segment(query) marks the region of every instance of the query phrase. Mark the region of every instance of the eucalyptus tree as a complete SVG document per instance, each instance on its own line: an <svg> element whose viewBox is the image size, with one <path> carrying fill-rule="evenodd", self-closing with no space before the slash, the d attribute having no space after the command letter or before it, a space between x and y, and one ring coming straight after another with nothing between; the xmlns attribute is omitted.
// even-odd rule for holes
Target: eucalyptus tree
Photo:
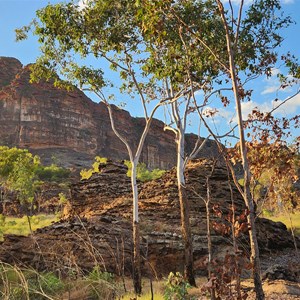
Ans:
<svg viewBox="0 0 300 300"><path fill-rule="evenodd" d="M199 43L184 24L192 24L193 30L200 31L205 35L207 42L219 46L219 53L226 48L221 44L222 38L225 43L221 18L217 18L214 14L216 7L211 1L171 1L139 1L139 8L137 18L141 20L143 36L148 43L150 57L145 66L146 70L154 75L157 79L162 80L165 93L169 99L173 99L167 107L169 117L164 129L174 131L177 148L177 179L181 216L181 226L184 245L184 253L185 261L184 270L185 276L191 285L195 285L193 262L193 247L189 213L189 203L186 189L185 168L188 161L196 156L205 144L208 138L201 140L199 135L191 154L185 152L185 136L189 118L196 108L205 108L213 92L213 83L218 84L218 78L223 70L213 60L209 60L211 53L207 47ZM204 96L194 104L195 95L199 90ZM177 14L181 19L183 23L178 22ZM214 28L214 34L210 33Z"/></svg>
<svg viewBox="0 0 300 300"><path fill-rule="evenodd" d="M245 91L241 83L241 77L243 73L248 77L261 75L265 73L268 75L277 60L277 54L275 49L280 45L283 39L279 34L279 29L290 23L290 19L276 16L276 11L280 9L280 1L256 1L250 6L243 20L244 1L241 1L236 19L233 16L235 12L231 8L231 14L227 14L221 1L217 0L219 9L219 13L222 18L225 31L226 41L228 56L228 75L231 80L235 102L240 141L239 146L241 156L244 175L244 200L249 210L248 221L251 227L249 233L251 249L251 261L253 265L253 276L256 293L256 299L264 299L264 294L260 274L259 248L256 235L255 212L253 197L250 186L251 178L251 174L247 152L245 132L242 114L241 102L245 97ZM239 55L243 50L247 55ZM265 120L268 122L268 115Z"/></svg>
<svg viewBox="0 0 300 300"><path fill-rule="evenodd" d="M3 187L7 190L13 191L18 199L23 209L25 208L25 212L27 217L30 230L32 232L30 220L29 216L32 212L32 207L36 191L40 186L42 182L41 182L36 174L36 170L40 165L40 160L38 156L34 156L25 149L11 148L5 146L1 146L0 149L0 182Z"/></svg>
<svg viewBox="0 0 300 300"><path fill-rule="evenodd" d="M235 11L236 7L232 0L227 1L227 11L224 7L222 0L201 1L177 1L168 1L161 13L161 17L156 19L152 27L158 27L167 20L171 21L179 34L184 30L192 39L194 48L206 49L203 53L206 63L218 66L224 73L222 80L224 85L230 83L236 110L239 133L239 145L244 173L244 191L241 191L249 211L248 221L250 225L250 232L251 260L253 267L253 274L257 299L264 299L260 275L259 253L256 235L254 202L250 190L250 172L247 155L245 131L245 127L251 128L254 123L258 121L263 123L260 138L268 139L270 131L264 129L269 125L278 139L283 137L277 126L272 126L274 122L271 116L272 111L265 114L257 111L253 114L251 122L245 123L242 118L241 102L251 99L253 90L246 89L246 85L252 80L260 76L271 76L272 70L280 58L276 51L283 41L279 31L291 24L291 19L281 14L280 1L266 0L268 1L254 0L246 9L243 0L241 0L239 8ZM196 4L203 3L210 4L210 10L205 11L221 21L221 26L210 27L210 33L196 26L182 11L177 11L174 6L180 4L194 8ZM299 78L299 68L295 57L289 54L282 56L284 63L292 76ZM294 79L289 80L290 76L279 75L283 87L293 83ZM225 107L231 102L230 97L221 97ZM297 124L298 117L291 119ZM200 65L194 64L196 70ZM209 39L212 35L216 39ZM201 13L198 18L202 18Z"/></svg>
<svg viewBox="0 0 300 300"><path fill-rule="evenodd" d="M71 88L75 85L82 89L94 92L107 107L113 131L126 147L132 167L131 176L131 181L133 197L133 267L133 275L134 287L137 294L141 294L141 280L138 203L138 190L136 177L137 167L145 140L155 112L167 99L161 97L159 84L155 84L155 78L145 71L144 66L148 59L147 46L144 42L135 18L137 6L136 1L130 0L125 1L111 0L88 0L84 8L78 6L77 1L49 5L37 11L37 18L29 25L17 30L17 38L21 40L26 38L30 31L39 38L41 54L32 68L31 78L33 82L42 79L53 80L55 86L67 88ZM130 145L130 137L126 136L126 128L117 128L112 107L110 102L112 95L107 90L115 91L119 89L122 99L129 95L134 98L140 98L141 106L144 113L145 125L137 145ZM111 73L104 65L109 64L110 68L119 77L115 81L109 80ZM94 67L90 65L90 58ZM65 80L59 79L58 75Z"/></svg>

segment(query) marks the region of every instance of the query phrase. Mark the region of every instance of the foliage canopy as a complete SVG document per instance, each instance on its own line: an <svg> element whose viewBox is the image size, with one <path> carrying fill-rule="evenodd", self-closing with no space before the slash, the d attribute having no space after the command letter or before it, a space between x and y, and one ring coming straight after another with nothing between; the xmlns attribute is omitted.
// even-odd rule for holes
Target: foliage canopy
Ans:
<svg viewBox="0 0 300 300"><path fill-rule="evenodd" d="M33 155L26 149L10 148L6 146L0 146L0 184L5 188L16 192L21 203L31 203L33 200L36 192L44 181L54 181L59 182L66 181L69 176L70 172L69 170L57 166L53 164L49 166L43 166L40 161L40 159L37 155Z"/></svg>

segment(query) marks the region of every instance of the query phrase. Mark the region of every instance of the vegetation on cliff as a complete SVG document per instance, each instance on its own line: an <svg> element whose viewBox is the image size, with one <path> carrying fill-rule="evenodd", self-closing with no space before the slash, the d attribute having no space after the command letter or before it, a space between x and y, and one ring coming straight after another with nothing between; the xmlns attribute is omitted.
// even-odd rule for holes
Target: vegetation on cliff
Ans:
<svg viewBox="0 0 300 300"><path fill-rule="evenodd" d="M137 179L143 182L152 180L160 178L165 172L165 170L161 170L157 168L150 170L147 168L145 163L139 163L137 166L137 172L136 170L137 175ZM92 169L82 169L80 173L82 181L84 179L89 179L93 174L101 172L101 165L103 168L106 164L108 159L103 157L96 156L95 161L92 165ZM132 170L132 165L130 161L126 160L124 162L128 169L127 175L130 179Z"/></svg>

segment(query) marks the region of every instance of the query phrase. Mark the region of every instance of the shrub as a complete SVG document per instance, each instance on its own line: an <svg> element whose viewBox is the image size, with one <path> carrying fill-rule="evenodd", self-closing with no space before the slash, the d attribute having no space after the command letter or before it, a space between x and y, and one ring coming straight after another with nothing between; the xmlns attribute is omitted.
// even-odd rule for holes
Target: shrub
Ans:
<svg viewBox="0 0 300 300"><path fill-rule="evenodd" d="M100 270L99 266L95 266L91 272L89 273L88 278L89 279L95 281L106 281L112 283L114 280L114 276L113 274L108 272L104 272Z"/></svg>
<svg viewBox="0 0 300 300"><path fill-rule="evenodd" d="M57 296L63 290L65 286L63 282L54 274L50 272L40 273L32 269L21 269L16 266L11 265L3 263L0 266L0 298L3 299L19 300L22 299L33 299L37 300L52 299L53 296Z"/></svg>
<svg viewBox="0 0 300 300"><path fill-rule="evenodd" d="M3 237L4 230L6 217L2 214L0 214L0 239L4 238Z"/></svg>
<svg viewBox="0 0 300 300"><path fill-rule="evenodd" d="M137 167L137 179L138 179L143 182L144 182L160 178L165 172L165 170L161 170L157 168L152 170L152 171L148 169L147 168L145 163L139 163ZM131 175L131 171L132 167L131 166L131 162L126 160L124 163L128 168L127 176L130 177Z"/></svg>
<svg viewBox="0 0 300 300"><path fill-rule="evenodd" d="M95 299L103 299L111 300L116 298L116 294L118 293L118 289L116 285L115 284L114 275L110 273L101 271L99 267L100 266L95 266L92 271L88 274L87 279L88 282L91 288L91 292L90 293L91 297L95 297Z"/></svg>
<svg viewBox="0 0 300 300"><path fill-rule="evenodd" d="M164 298L166 300L184 300L191 299L189 300L195 299L188 295L188 289L191 288L190 284L186 281L182 275L178 272L175 273L171 272L168 277L165 287Z"/></svg>
<svg viewBox="0 0 300 300"><path fill-rule="evenodd" d="M80 175L82 180L85 179L89 179L94 173L98 173L100 171L99 168L101 164L104 165L107 163L107 158L98 156L95 157L95 162L93 164L91 169L85 169L81 170Z"/></svg>
<svg viewBox="0 0 300 300"><path fill-rule="evenodd" d="M59 278L54 274L50 272L39 274L35 274L34 278L28 280L30 295L34 296L31 298L34 299L46 299L44 296L40 295L40 292L44 293L49 296L50 295L54 295L63 290L64 288L64 284L60 278Z"/></svg>
<svg viewBox="0 0 300 300"><path fill-rule="evenodd" d="M144 182L160 178L165 172L165 170L162 170L157 168L152 170L152 171L148 169L147 168L145 163L139 163L137 167L137 177L140 181ZM85 169L81 170L80 174L82 180L87 179L88 179L95 173L96 173L100 172L100 168L99 170L100 165L105 165L107 162L107 158L97 156L95 157L95 161L93 164L91 169ZM127 176L130 177L131 175L131 162L125 159L124 163L128 168Z"/></svg>
<svg viewBox="0 0 300 300"><path fill-rule="evenodd" d="M35 170L35 174L37 175L39 179L43 181L54 182L59 182L64 181L68 179L70 175L70 170L52 164L49 166L40 166Z"/></svg>

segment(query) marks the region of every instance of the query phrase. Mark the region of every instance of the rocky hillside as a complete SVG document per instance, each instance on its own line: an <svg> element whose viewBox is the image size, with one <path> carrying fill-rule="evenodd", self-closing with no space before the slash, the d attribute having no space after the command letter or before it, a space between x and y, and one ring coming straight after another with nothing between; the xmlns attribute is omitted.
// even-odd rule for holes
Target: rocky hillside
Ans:
<svg viewBox="0 0 300 300"><path fill-rule="evenodd" d="M102 103L98 104L92 101L83 93L77 89L70 91L55 88L49 83L29 84L29 66L23 66L16 58L0 57L0 145L15 146L29 149L35 153L39 154L44 162L50 162L53 155L65 166L77 167L90 166L91 162L96 155L117 159L128 159L126 148L115 135L112 131L106 107ZM158 167L162 169L168 169L175 165L175 146L173 133L163 131L163 122L154 119L151 130L146 140L140 160L144 162L151 168ZM144 123L143 118L134 118L126 111L115 107L114 112L117 128L130 139L131 145L137 145ZM203 157L210 157L216 155L218 147L210 140L199 155ZM192 149L196 136L187 135L187 150Z"/></svg>
<svg viewBox="0 0 300 300"><path fill-rule="evenodd" d="M103 269L119 274L131 272L132 244L131 218L132 214L132 202L129 179L126 175L126 167L120 163L109 162L106 166L102 166L101 172L92 176L89 180L82 181L73 185L70 206L65 219L46 228L38 230L33 236L28 237L6 236L0 248L0 260L10 263L14 262L26 264L41 270L47 269L74 270L90 270L95 264L99 264ZM164 275L171 271L181 271L183 263L183 248L180 227L180 213L176 182L176 173L174 169L165 174L162 178L140 185L140 200L139 205L140 213L141 239L144 273L155 277ZM236 206L237 216L244 210L243 201L237 190L227 176L227 169L221 166L216 166L212 174L212 162L207 160L195 160L188 165L187 176L187 186L191 215L191 222L193 234L195 265L198 273L205 269L203 262L207 253L206 222L206 215L205 206L201 197L206 197L206 177L211 174L209 181L212 201L211 211L212 215L212 221L218 224L228 224L226 217L230 210L232 198ZM259 243L262 252L269 253L293 246L292 238L282 223L275 223L265 219L257 219ZM232 248L230 235L221 236L217 229L212 231L212 239L214 256L222 257L226 253L231 252ZM249 246L246 236L242 234L238 239L241 249L247 250ZM219 205L222 212L222 219L213 213L212 205Z"/></svg>

